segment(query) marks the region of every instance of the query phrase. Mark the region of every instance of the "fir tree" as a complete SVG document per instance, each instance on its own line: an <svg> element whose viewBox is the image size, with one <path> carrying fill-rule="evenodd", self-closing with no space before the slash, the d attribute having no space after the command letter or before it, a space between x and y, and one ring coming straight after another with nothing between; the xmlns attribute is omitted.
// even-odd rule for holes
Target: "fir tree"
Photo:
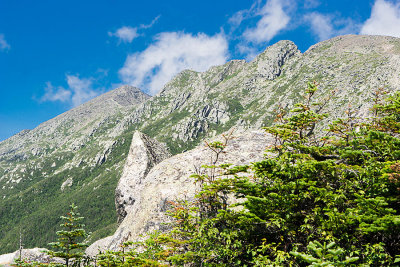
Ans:
<svg viewBox="0 0 400 267"><path fill-rule="evenodd" d="M58 251L49 251L48 254L55 257L59 257L65 259L66 266L70 266L72 260L78 263L84 254L83 249L88 245L82 242L88 235L84 229L83 230L84 225L79 222L85 217L80 217L80 215L77 211L77 206L71 203L70 207L70 211L66 215L68 216L63 216L59 217L64 221L60 226L64 230L57 231L58 241L50 243L48 244L53 247Z"/></svg>

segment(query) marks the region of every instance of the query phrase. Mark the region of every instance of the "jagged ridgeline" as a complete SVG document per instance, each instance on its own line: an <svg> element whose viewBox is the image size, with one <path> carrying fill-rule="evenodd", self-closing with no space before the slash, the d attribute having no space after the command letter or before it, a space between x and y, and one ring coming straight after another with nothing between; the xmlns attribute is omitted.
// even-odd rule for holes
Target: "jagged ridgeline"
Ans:
<svg viewBox="0 0 400 267"><path fill-rule="evenodd" d="M171 153L176 154L194 147L207 137L213 136L234 127L241 129L258 128L272 123L273 111L277 104L290 105L298 101L307 82L315 80L320 83L319 97L325 97L330 90L338 89L336 96L325 109L333 117L340 116L350 103L359 110L359 116L367 115L372 92L381 86L391 91L400 89L400 39L380 36L349 36L338 37L317 44L302 54L291 41L282 41L269 47L252 61L235 60L202 73L186 70L176 76L153 98L133 87L125 86L111 91L38 126L32 130L26 130L0 143L0 253L15 251L18 247L19 233L22 229L25 247L46 247L47 243L54 240L59 218L73 201L77 204L82 215L86 217L86 228L93 232L91 241L113 234L117 226L117 215L114 202L114 192L122 172L134 130L139 130L157 140L166 143Z"/></svg>

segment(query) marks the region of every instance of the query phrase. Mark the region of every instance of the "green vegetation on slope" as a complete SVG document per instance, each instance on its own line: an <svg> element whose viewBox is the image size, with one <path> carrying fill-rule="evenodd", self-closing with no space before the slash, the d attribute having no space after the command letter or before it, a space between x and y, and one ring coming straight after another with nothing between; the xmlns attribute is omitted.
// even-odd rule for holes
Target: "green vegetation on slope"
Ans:
<svg viewBox="0 0 400 267"><path fill-rule="evenodd" d="M82 164L77 167L73 167L39 181L22 181L30 184L21 186L23 190L13 196L3 200L0 210L0 225L3 225L0 232L0 239L2 243L0 253L14 251L18 248L19 228L23 233L25 247L47 247L47 243L54 239L54 234L60 222L54 214L62 214L71 203L79 203L80 209L85 215L85 222L88 231L93 232L93 237L89 239L93 241L111 234L116 230L116 216L114 200L114 192L118 182L125 158L129 149L132 132L127 130L118 140L107 160L101 165L93 167ZM71 187L66 187L64 191L60 191L61 184L69 177L74 179ZM40 171L45 173L54 160L49 160Z"/></svg>
<svg viewBox="0 0 400 267"><path fill-rule="evenodd" d="M315 85L310 85L304 103L298 104L290 111L291 115L287 117L283 109L277 113L277 122L275 126L264 128L275 137L275 142L269 148L270 155L263 161L254 163L250 166L239 166L233 167L228 164L218 165L217 159L212 166L205 167L210 171L192 175L196 182L201 184L202 188L194 201L181 200L171 204L172 230L166 233L154 232L142 243L125 243L133 249L97 255L102 259L101 266L163 266L168 263L177 266L193 265L203 266L394 266L400 262L400 138L400 92L383 103L377 93L373 110L375 116L367 121L360 121L350 109L345 117L337 120L326 128L328 134L322 137L315 134L314 129L327 115L319 112L324 103L311 102L316 89ZM222 153L228 141L208 144L216 154ZM231 195L241 200L235 204L228 204ZM253 174L243 175L251 170Z"/></svg>

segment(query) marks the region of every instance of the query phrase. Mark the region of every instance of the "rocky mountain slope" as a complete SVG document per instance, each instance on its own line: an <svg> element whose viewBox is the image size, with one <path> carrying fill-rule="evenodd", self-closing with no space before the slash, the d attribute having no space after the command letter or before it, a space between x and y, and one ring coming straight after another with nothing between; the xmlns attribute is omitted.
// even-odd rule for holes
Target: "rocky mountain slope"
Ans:
<svg viewBox="0 0 400 267"><path fill-rule="evenodd" d="M48 241L54 239L58 216L64 212L71 201L77 203L86 219L87 228L93 232L92 241L113 233L117 226L117 216L114 209L114 191L121 176L134 131L139 130L160 142L166 143L171 153L176 154L194 147L206 137L210 137L234 127L240 130L272 124L274 107L279 103L285 106L298 101L307 82L314 80L320 83L319 97L327 96L329 90L338 89L336 97L325 109L332 117L340 116L350 103L359 111L359 115L366 115L370 106L371 93L381 86L390 91L398 90L400 85L400 39L380 36L359 36L349 35L338 37L316 44L304 53L300 52L293 42L281 41L269 47L252 61L235 60L202 73L186 70L176 76L154 97L150 97L131 87L123 87L110 92L42 124L32 131L24 131L0 144L0 252L4 253L17 249L17 232L22 228L27 246L45 246ZM156 168L164 162L155 161L151 167Z"/></svg>
<svg viewBox="0 0 400 267"><path fill-rule="evenodd" d="M27 247L33 247L36 243L43 247L48 241L53 239L57 224L59 215L63 214L70 202L79 203L82 208L89 210L90 221L87 225L92 229L99 229L108 226L116 220L114 209L114 191L116 182L122 169L124 158L124 140L121 136L125 130L117 123L131 113L131 109L150 98L138 89L130 86L123 86L90 101L40 125L31 131L26 130L0 143L0 251L11 251L16 248L18 232L22 230L24 238L24 242Z"/></svg>

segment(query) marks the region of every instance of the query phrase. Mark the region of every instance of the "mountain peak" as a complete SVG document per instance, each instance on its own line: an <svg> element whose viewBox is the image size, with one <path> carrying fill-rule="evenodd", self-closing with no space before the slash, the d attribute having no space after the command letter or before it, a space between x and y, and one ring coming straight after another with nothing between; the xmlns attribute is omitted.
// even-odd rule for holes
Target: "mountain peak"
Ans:
<svg viewBox="0 0 400 267"><path fill-rule="evenodd" d="M101 95L91 100L86 103L81 105L80 107L85 107L88 103L90 106L95 105L102 105L108 102L112 101L116 103L121 106L127 106L143 102L151 96L143 92L139 88L128 85L124 85Z"/></svg>
<svg viewBox="0 0 400 267"><path fill-rule="evenodd" d="M114 120L118 121L119 114L128 114L132 108L146 101L151 97L141 91L137 88L129 85L124 85L92 99L41 124L33 130L23 131L1 142L0 143L0 155L6 156L14 151L19 151L20 158L26 158L30 156L32 148L37 146L42 140L46 140L46 144L53 150L58 146L70 143L68 147L74 149L78 147L84 146L87 138L99 129L102 124L112 123ZM47 149L40 148L41 153Z"/></svg>
<svg viewBox="0 0 400 267"><path fill-rule="evenodd" d="M301 53L296 45L291 41L283 40L273 45L268 47L264 52L257 56L254 60L249 63L257 65L257 72L261 75L269 80L273 80L281 74L283 65L290 59L295 56L300 55Z"/></svg>
<svg viewBox="0 0 400 267"><path fill-rule="evenodd" d="M316 44L310 47L305 53L310 53L312 52L319 53L326 50L326 52L331 53L353 53L368 54L372 53L381 54L400 54L400 38L385 36L373 35L375 36L367 35L344 35L342 36L338 36Z"/></svg>
<svg viewBox="0 0 400 267"><path fill-rule="evenodd" d="M300 54L300 52L298 48L294 42L287 40L282 40L268 47L251 62L262 60L264 60L267 58L273 57L277 58L282 56L283 55L291 54L292 55L296 54Z"/></svg>

